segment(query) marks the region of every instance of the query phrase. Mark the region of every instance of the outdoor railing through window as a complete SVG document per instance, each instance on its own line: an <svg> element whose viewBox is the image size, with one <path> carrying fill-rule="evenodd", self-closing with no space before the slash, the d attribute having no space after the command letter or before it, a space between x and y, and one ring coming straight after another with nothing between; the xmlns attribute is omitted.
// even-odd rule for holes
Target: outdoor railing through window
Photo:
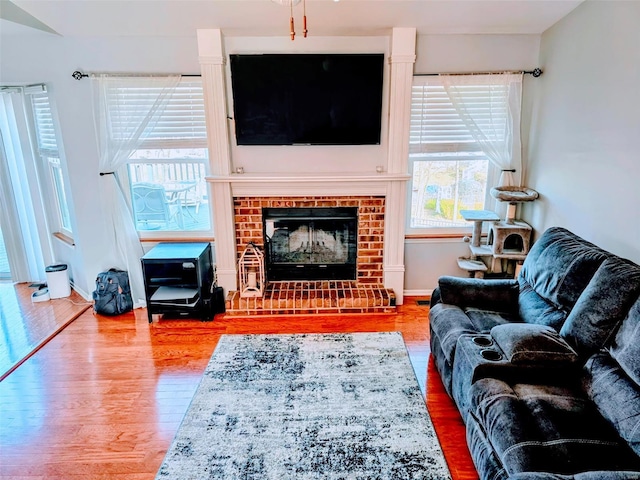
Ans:
<svg viewBox="0 0 640 480"><path fill-rule="evenodd" d="M141 161L129 164L129 176L132 190L133 204L137 227L139 231L210 230L209 204L205 177L207 173L207 159L199 160L190 159L186 160L176 160L145 162ZM162 196L158 199L152 199L149 195L145 200L137 192L138 187L148 187L155 186ZM166 211L166 215L161 214Z"/></svg>

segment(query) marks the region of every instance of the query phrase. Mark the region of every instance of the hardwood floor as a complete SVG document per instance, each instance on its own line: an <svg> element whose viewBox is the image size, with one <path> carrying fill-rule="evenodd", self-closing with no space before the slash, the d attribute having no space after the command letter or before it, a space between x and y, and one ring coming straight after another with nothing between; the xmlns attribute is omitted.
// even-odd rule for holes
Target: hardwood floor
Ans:
<svg viewBox="0 0 640 480"><path fill-rule="evenodd" d="M238 318L219 316L211 323L192 320L162 320L148 325L145 309L114 318L97 316L90 311L84 313L0 383L0 479L125 479L132 480L153 479L170 444L221 334L228 333L301 333L375 331L402 331L422 391L427 391L427 404L455 480L478 480L467 450L461 419L439 380L429 356L427 307L416 305L415 299L407 298L396 314L363 315Z"/></svg>
<svg viewBox="0 0 640 480"><path fill-rule="evenodd" d="M33 303L30 295L36 290L27 283L14 284L10 282L0 282L0 382L2 380L83 312L90 308L91 304L84 301L84 299L74 291L68 297Z"/></svg>

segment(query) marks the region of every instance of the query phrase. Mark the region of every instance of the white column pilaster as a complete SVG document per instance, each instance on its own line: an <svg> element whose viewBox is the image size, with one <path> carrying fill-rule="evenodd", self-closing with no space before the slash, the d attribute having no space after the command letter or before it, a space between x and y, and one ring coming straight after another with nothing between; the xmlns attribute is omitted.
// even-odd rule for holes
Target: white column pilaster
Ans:
<svg viewBox="0 0 640 480"><path fill-rule="evenodd" d="M392 36L389 107L388 170L389 174L409 174L408 151L412 78L415 60L416 28L394 28ZM406 197L406 181L389 182L385 212L384 273L384 283L387 288L393 288L399 305L403 303L404 278L404 241Z"/></svg>
<svg viewBox="0 0 640 480"><path fill-rule="evenodd" d="M198 48L204 94L206 123L207 127L209 156L211 174L215 176L228 176L231 171L231 162L228 129L228 120L225 81L225 58L222 34L219 29L203 29L197 31ZM213 218L215 242L215 261L217 269L218 285L223 287L225 293L237 289L236 258L233 201L230 183L208 183L211 201L211 207L214 213Z"/></svg>

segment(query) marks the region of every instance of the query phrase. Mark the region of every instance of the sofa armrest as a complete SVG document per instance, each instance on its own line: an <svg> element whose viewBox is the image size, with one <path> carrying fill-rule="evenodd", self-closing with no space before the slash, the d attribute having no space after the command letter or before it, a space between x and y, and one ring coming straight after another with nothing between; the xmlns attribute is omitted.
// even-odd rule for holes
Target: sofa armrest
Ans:
<svg viewBox="0 0 640 480"><path fill-rule="evenodd" d="M436 287L433 291L430 298L430 308L432 308L439 303L441 303L442 299L441 301L440 288Z"/></svg>
<svg viewBox="0 0 640 480"><path fill-rule="evenodd" d="M522 323L516 324L504 324L493 327L490 333L492 338L512 364L544 366L564 366L577 365L579 361L578 355L573 349L553 328L542 325Z"/></svg>
<svg viewBox="0 0 640 480"><path fill-rule="evenodd" d="M510 313L517 313L518 309L519 283L515 280L503 280L464 278L449 276L439 277L438 285L441 302L458 306L462 308L476 308L490 311Z"/></svg>

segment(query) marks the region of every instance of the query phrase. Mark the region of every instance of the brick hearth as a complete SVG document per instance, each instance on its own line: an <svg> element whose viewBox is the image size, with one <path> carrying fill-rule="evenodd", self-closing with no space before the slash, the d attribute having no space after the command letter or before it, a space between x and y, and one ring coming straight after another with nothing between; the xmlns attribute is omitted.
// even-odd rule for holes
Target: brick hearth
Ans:
<svg viewBox="0 0 640 480"><path fill-rule="evenodd" d="M226 305L226 314L235 316L256 315L295 314L377 313L389 313L395 311L395 296L392 290L377 284L358 285L357 282L345 281L284 281L282 282L269 282L262 298L241 298L238 291L228 294Z"/></svg>

